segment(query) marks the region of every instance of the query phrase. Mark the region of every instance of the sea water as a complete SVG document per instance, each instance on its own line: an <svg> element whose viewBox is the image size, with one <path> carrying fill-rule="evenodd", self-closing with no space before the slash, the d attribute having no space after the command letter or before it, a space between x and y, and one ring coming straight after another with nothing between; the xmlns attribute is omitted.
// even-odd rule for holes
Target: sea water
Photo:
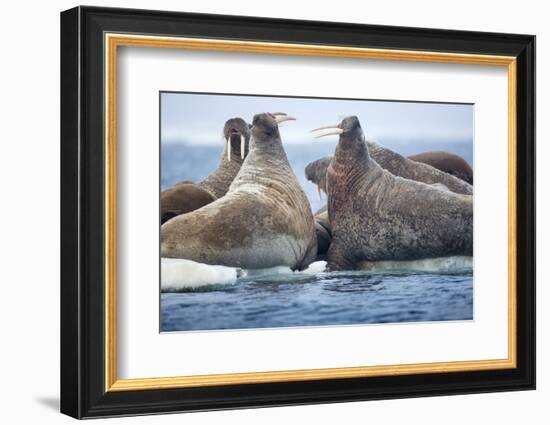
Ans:
<svg viewBox="0 0 550 425"><path fill-rule="evenodd" d="M161 331L210 330L289 327L432 321L457 320L468 320L473 318L473 292L471 259L463 257L451 257L427 262L388 265L391 269L347 272L324 272L325 262L314 263L306 272L293 272L285 268L250 271L214 266L208 266L184 260L162 259L163 284L161 298Z"/></svg>

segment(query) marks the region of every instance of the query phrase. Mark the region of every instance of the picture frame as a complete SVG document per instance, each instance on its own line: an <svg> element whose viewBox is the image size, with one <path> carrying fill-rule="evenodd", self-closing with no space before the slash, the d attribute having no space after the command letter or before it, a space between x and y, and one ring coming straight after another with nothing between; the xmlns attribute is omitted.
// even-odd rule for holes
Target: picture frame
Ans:
<svg viewBox="0 0 550 425"><path fill-rule="evenodd" d="M61 12L61 412L76 418L82 418L306 404L535 389L535 37L528 35L443 30L154 11L87 7L82 6ZM508 210L495 213L508 215L508 357L503 359L455 361L390 365L234 373L195 376L147 377L136 379L118 379L117 371L117 219L117 144L117 54L121 46L249 53L430 63L495 65L506 68L508 77L508 182Z"/></svg>

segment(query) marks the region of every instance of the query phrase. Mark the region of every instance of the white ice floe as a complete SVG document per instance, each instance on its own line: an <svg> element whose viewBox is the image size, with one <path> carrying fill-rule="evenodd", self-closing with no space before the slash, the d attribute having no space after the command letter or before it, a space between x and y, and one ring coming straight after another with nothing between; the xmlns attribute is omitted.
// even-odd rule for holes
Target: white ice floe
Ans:
<svg viewBox="0 0 550 425"><path fill-rule="evenodd" d="M176 291L194 289L211 285L223 285L232 284L236 282L238 278L257 278L263 276L285 275L302 273L311 274L323 272L326 266L326 262L322 261L313 263L303 272L292 272L290 268L286 266L280 266L271 268L247 270L222 266L203 264L189 260L166 258L161 258L161 290L164 292L172 292Z"/></svg>
<svg viewBox="0 0 550 425"><path fill-rule="evenodd" d="M188 260L167 258L161 258L161 287L162 291L176 291L184 289L190 289L210 285L221 285L234 283L241 274L241 269L219 266L208 265Z"/></svg>
<svg viewBox="0 0 550 425"><path fill-rule="evenodd" d="M374 262L364 261L359 264L359 269L363 271L374 272L419 272L442 273L450 273L468 270L472 270L473 266L473 258L470 256L453 256L445 257L424 259L409 261L380 261Z"/></svg>
<svg viewBox="0 0 550 425"><path fill-rule="evenodd" d="M287 266L275 266L275 267L260 269L247 269L242 271L242 276L247 278L263 276L268 276L275 275L292 273L291 269Z"/></svg>
<svg viewBox="0 0 550 425"><path fill-rule="evenodd" d="M294 274L314 274L324 272L326 267L326 261L318 261L310 264L308 268L301 272L297 271L293 272L288 266L278 266L269 268L259 269L252 269L242 270L240 276L248 278L255 278L265 276L283 275Z"/></svg>
<svg viewBox="0 0 550 425"><path fill-rule="evenodd" d="M324 272L326 267L326 261L318 261L309 265L309 267L301 273L311 274L315 274Z"/></svg>
<svg viewBox="0 0 550 425"><path fill-rule="evenodd" d="M161 291L166 292L174 292L186 290L190 290L213 285L226 285L233 284L240 278L244 280L252 278L257 279L264 277L276 278L277 274L281 279L288 278L293 274L296 278L300 275L311 275L325 272L326 261L313 262L306 270L299 272L292 272L288 266L281 266L265 269L246 270L216 265L209 265L182 259L161 258ZM459 256L408 261L393 261L363 262L359 264L359 269L368 273L409 272L452 273L472 270L473 264L472 257Z"/></svg>

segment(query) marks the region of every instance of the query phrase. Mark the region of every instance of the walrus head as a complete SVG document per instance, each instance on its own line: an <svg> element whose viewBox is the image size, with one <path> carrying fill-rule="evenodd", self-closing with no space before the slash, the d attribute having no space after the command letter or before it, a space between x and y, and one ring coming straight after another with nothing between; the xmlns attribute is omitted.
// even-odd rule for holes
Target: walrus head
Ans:
<svg viewBox="0 0 550 425"><path fill-rule="evenodd" d="M305 175L307 180L313 182L317 187L317 191L320 198L321 196L321 190L327 194L326 183L326 175L328 167L333 157L330 156L319 159L308 164L305 169Z"/></svg>
<svg viewBox="0 0 550 425"><path fill-rule="evenodd" d="M250 131L250 126L241 118L232 118L227 120L224 126L223 134L227 144L227 160L237 159L243 160L247 154L249 149Z"/></svg>
<svg viewBox="0 0 550 425"><path fill-rule="evenodd" d="M296 119L281 112L275 112L273 113L261 113L254 116L251 130L254 141L264 141L276 139L280 139L279 128L278 129L280 123L287 121Z"/></svg>
<svg viewBox="0 0 550 425"><path fill-rule="evenodd" d="M348 156L358 159L362 157L369 156L365 139L359 120L356 116L349 116L342 120L339 124L320 127L311 131L316 138L332 135L340 135L337 148L337 152L345 153Z"/></svg>

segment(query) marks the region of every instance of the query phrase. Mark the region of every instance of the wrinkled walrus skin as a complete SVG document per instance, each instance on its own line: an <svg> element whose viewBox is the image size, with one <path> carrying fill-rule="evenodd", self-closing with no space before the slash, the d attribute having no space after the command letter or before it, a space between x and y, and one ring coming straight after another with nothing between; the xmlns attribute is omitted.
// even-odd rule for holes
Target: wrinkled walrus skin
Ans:
<svg viewBox="0 0 550 425"><path fill-rule="evenodd" d="M451 176L444 175L448 171L442 170L432 164L424 165L416 164L412 161L412 157L407 158L386 148L372 142L367 142L371 155L382 167L387 169L394 174L402 177L424 182L442 190L450 190L447 186L438 180L444 181L450 186L454 188L456 193L471 193L472 187L467 184L461 182ZM331 228L327 217L321 218L322 213L326 212L326 207L323 207L314 214L318 238L318 253L317 260L326 260L326 252L331 242ZM318 190L327 193L326 184L326 179L327 171L333 156L328 156L312 162L307 165L305 169L305 174L307 179L317 185ZM432 167L440 169L440 173L432 169ZM416 158L415 162L424 162ZM323 221L323 225L320 225L319 221ZM459 157L467 165L466 161ZM451 156L454 154L447 154Z"/></svg>
<svg viewBox="0 0 550 425"><path fill-rule="evenodd" d="M442 190L423 183L398 177L381 167L369 154L370 145L366 143L357 117L347 117L338 127L343 130L327 173L328 209L332 231L332 241L327 254L327 269L332 270L354 270L359 261L410 260L456 255L472 255L473 245L473 197Z"/></svg>
<svg viewBox="0 0 550 425"><path fill-rule="evenodd" d="M161 210L161 224L179 215L193 211L202 207L225 195L238 172L247 154L250 136L249 126L242 118L231 118L224 124L224 140L229 140L225 145L217 168L202 181L198 183L188 182L181 182L162 192L160 200ZM244 141L244 151L241 153L241 146ZM231 143L231 153L227 152Z"/></svg>
<svg viewBox="0 0 550 425"><path fill-rule="evenodd" d="M277 122L272 114L259 114L254 117L250 151L238 174L225 196L198 210L177 217L165 223L161 228L161 253L162 257L182 258L208 264L254 269L285 265L294 270L303 270L315 259L317 248L315 228L309 203L292 170L281 142Z"/></svg>
<svg viewBox="0 0 550 425"><path fill-rule="evenodd" d="M434 165L418 159L414 160L410 157L408 158L373 142L367 141L370 155L378 164L389 171L394 175L428 184L441 184L453 192L463 194L473 194L473 189L472 185L457 175L443 171ZM329 156L312 162L306 166L305 170L306 178L316 184L322 190L326 193L326 171L333 157ZM457 156L459 158L467 164L463 159Z"/></svg>

